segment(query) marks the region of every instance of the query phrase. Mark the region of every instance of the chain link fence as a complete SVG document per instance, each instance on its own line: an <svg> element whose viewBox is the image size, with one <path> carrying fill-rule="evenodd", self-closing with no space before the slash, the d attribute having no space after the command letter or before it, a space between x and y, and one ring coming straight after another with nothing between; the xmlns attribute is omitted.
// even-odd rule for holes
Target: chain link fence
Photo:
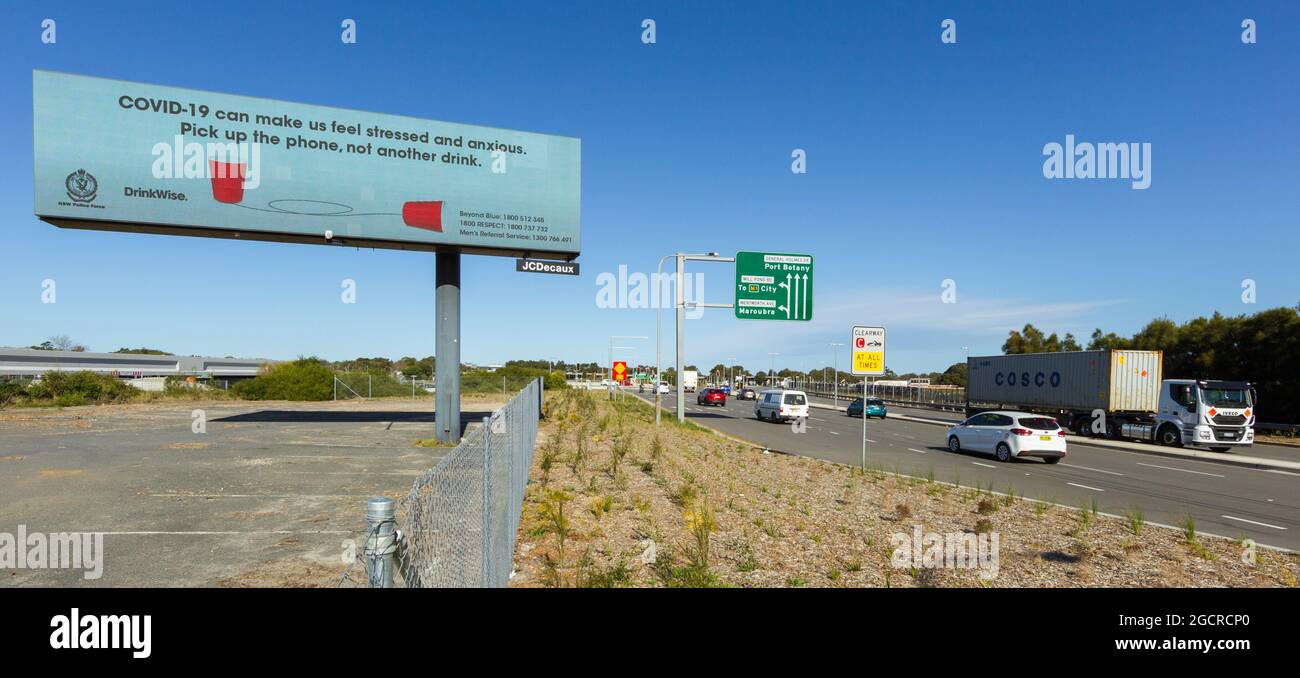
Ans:
<svg viewBox="0 0 1300 678"><path fill-rule="evenodd" d="M441 459L435 467L418 478L407 496L399 501L372 499L367 506L365 538L354 562L341 577L340 586L398 587L504 587L509 580L524 494L532 464L543 395L543 382L541 378L532 380L503 407L469 430L458 446Z"/></svg>

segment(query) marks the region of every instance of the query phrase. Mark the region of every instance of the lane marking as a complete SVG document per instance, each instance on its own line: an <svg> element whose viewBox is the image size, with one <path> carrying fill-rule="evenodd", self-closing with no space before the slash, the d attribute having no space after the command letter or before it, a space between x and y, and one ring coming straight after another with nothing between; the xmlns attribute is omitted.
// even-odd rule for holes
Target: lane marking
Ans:
<svg viewBox="0 0 1300 678"><path fill-rule="evenodd" d="M981 466L989 468L993 468L995 469L998 467L996 466L979 462L972 462L974 465Z"/></svg>
<svg viewBox="0 0 1300 678"><path fill-rule="evenodd" d="M1279 526L1232 516L1226 515L1221 515L1222 518L1243 522L1279 530L1286 530L1286 527Z"/></svg>
<svg viewBox="0 0 1300 678"><path fill-rule="evenodd" d="M1296 476L1300 477L1300 473L1296 473L1288 471L1274 469L1270 469L1265 472L1287 475Z"/></svg>
<svg viewBox="0 0 1300 678"><path fill-rule="evenodd" d="M1104 473L1122 477L1125 474L1116 472L1071 464L1059 462L1059 466L1063 466Z"/></svg>
<svg viewBox="0 0 1300 678"><path fill-rule="evenodd" d="M1225 478L1226 476L1219 474L1197 471L1165 466L1137 462L1137 465L1163 469L1172 470L1214 477Z"/></svg>
<svg viewBox="0 0 1300 678"><path fill-rule="evenodd" d="M1103 492L1106 491L1102 489L1075 483L1071 482L1068 482L1065 484L1081 488L1099 492Z"/></svg>
<svg viewBox="0 0 1300 678"><path fill-rule="evenodd" d="M840 435L840 433L839 432L831 431L829 432L833 435Z"/></svg>
<svg viewBox="0 0 1300 678"><path fill-rule="evenodd" d="M923 454L927 454L928 452L926 451L913 448L907 448L908 452L909 451L917 452Z"/></svg>

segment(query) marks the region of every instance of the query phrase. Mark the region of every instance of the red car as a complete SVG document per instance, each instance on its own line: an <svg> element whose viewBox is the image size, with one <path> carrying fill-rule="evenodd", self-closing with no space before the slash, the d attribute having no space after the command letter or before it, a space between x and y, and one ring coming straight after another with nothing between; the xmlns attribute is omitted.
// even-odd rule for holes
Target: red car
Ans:
<svg viewBox="0 0 1300 678"><path fill-rule="evenodd" d="M726 406L726 392L719 388L704 388L697 395L697 405L715 405Z"/></svg>

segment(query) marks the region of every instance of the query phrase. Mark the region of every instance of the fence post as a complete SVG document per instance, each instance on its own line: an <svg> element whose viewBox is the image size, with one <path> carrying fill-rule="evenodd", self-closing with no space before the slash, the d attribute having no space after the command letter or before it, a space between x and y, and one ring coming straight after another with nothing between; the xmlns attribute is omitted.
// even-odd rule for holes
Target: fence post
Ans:
<svg viewBox="0 0 1300 678"><path fill-rule="evenodd" d="M392 588L394 584L393 577L394 555L397 549L397 537L394 519L395 511L395 502L390 498L377 497L368 500L366 517L367 529L367 536L364 548L368 588Z"/></svg>
<svg viewBox="0 0 1300 678"><path fill-rule="evenodd" d="M494 586L491 580L491 502L492 498L491 475L492 436L491 423L491 416L482 418L482 424L484 428L483 441L482 497L481 518L481 574L480 587Z"/></svg>

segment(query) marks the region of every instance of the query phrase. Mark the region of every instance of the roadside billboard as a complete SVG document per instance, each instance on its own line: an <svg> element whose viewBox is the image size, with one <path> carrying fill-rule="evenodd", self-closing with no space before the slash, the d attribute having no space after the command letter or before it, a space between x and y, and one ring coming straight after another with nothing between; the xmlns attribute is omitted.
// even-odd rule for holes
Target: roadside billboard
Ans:
<svg viewBox="0 0 1300 678"><path fill-rule="evenodd" d="M414 250L459 250L471 254L572 259L580 252L580 139L44 71L33 71L34 211L39 218L62 227Z"/></svg>

